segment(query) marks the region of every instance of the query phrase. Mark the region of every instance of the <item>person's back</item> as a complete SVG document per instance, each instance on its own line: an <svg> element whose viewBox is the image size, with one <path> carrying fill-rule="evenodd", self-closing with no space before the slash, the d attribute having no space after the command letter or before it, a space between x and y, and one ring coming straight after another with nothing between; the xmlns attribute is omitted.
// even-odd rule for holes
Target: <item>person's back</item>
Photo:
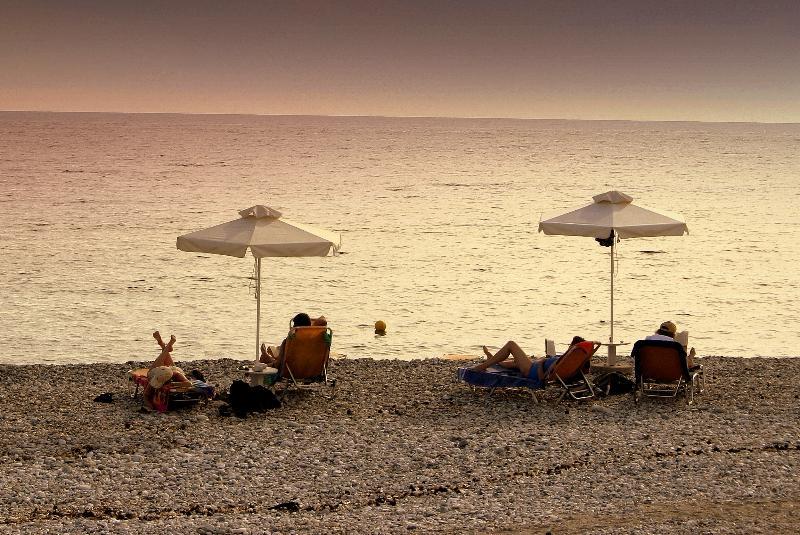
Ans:
<svg viewBox="0 0 800 535"><path fill-rule="evenodd" d="M671 321L664 321L659 327L654 334L645 337L644 340L654 340L669 341L678 343L675 338L677 331L677 327L675 323ZM690 369L694 366L693 359L696 353L693 347L687 354L687 364Z"/></svg>

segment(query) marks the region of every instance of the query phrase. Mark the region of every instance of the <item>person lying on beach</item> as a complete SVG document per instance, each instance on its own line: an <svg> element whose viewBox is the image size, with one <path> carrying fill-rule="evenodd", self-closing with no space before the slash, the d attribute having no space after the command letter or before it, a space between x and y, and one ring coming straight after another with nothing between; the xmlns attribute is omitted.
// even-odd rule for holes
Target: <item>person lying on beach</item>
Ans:
<svg viewBox="0 0 800 535"><path fill-rule="evenodd" d="M671 321L664 321L659 327L654 334L645 337L645 340L656 340L675 341L675 337L677 332L677 327L675 323ZM687 364L690 369L694 366L693 359L696 354L695 348L693 346L687 354Z"/></svg>
<svg viewBox="0 0 800 535"><path fill-rule="evenodd" d="M472 367L473 370L484 371L494 364L511 369L518 369L523 376L542 385L549 370L560 357L559 356L535 358L528 357L516 342L509 341L493 355L485 345L482 349L488 360ZM579 336L575 336L569 345L588 344L587 350L593 351L600 346L599 342L589 342Z"/></svg>
<svg viewBox="0 0 800 535"><path fill-rule="evenodd" d="M279 346L266 346L266 344L261 345L261 352L259 361L275 368L279 368L281 356L286 343L286 337ZM292 319L291 322L292 327L317 326L327 326L327 321L324 315L312 319L307 313L297 313Z"/></svg>
<svg viewBox="0 0 800 535"><path fill-rule="evenodd" d="M176 366L171 356L171 352L176 341L176 337L172 335L168 343L164 343L158 330L152 334L163 351L158 356L149 367L148 376L148 383L145 388L143 394L145 403L149 408L153 408L153 400L158 390L168 383L185 383L191 386L191 382L184 373L182 369Z"/></svg>

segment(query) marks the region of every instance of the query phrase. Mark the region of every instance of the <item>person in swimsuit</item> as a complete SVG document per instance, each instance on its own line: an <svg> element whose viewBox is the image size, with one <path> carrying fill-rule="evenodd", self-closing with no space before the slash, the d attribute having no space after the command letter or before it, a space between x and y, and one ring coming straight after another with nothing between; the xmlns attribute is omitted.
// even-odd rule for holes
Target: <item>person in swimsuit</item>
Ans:
<svg viewBox="0 0 800 535"><path fill-rule="evenodd" d="M515 368L519 370L522 375L535 382L542 384L550 367L558 360L558 357L544 357L536 359L529 357L520 347L515 341L509 341L493 355L486 346L483 346L483 351L487 358L487 360L471 368L478 371L484 371L493 365L499 365L508 368Z"/></svg>
<svg viewBox="0 0 800 535"><path fill-rule="evenodd" d="M542 386L550 369L561 356L534 358L528 357L516 342L509 341L493 355L487 347L483 345L483 351L487 358L487 360L471 368L477 371L484 371L493 365L498 365L506 368L517 369L527 378ZM593 345L597 342L587 342L581 337L575 336L570 343L570 347L577 344L589 344Z"/></svg>

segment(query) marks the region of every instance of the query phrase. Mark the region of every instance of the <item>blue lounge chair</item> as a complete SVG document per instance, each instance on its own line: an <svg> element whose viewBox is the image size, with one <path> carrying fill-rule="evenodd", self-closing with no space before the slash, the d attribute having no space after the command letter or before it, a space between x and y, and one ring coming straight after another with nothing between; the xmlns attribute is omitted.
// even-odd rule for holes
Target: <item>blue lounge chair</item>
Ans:
<svg viewBox="0 0 800 535"><path fill-rule="evenodd" d="M506 368L499 366L493 366L484 371L475 370L465 367L458 368L458 379L470 385L489 389L489 394L499 388L529 388L536 402L540 401L538 393L543 390L550 384L556 384L561 390L559 401L568 395L571 399L578 400L594 398L595 394L592 385L586 377L583 371L596 349L590 342L575 345L571 347L551 366L542 382L532 380L522 375L519 370Z"/></svg>

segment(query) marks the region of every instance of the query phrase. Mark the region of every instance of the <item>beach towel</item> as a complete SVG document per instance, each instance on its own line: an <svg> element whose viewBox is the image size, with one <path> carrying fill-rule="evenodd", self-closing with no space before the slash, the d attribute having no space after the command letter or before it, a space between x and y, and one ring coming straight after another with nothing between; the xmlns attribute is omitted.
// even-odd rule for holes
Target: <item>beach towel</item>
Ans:
<svg viewBox="0 0 800 535"><path fill-rule="evenodd" d="M537 390L542 389L542 384L527 377L522 375L518 369L511 369L498 366L490 366L487 370L483 371L470 368L464 367L458 369L458 375L459 379L471 385L489 388L498 388L521 387L533 389Z"/></svg>

